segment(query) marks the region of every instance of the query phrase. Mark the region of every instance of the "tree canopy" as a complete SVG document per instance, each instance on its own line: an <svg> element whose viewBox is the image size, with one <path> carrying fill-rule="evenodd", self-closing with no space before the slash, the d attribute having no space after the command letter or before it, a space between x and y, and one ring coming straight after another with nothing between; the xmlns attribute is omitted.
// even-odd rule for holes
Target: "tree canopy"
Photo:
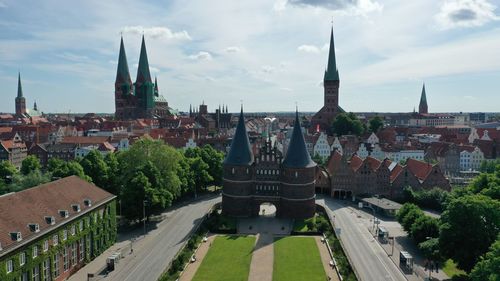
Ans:
<svg viewBox="0 0 500 281"><path fill-rule="evenodd" d="M41 166L39 159L35 156L33 155L28 155L22 162L21 168L21 172L23 175L27 175L30 173L35 171L40 170Z"/></svg>
<svg viewBox="0 0 500 281"><path fill-rule="evenodd" d="M369 128L371 132L376 133L384 126L383 120L380 116L376 116L371 119L370 118L369 124Z"/></svg>
<svg viewBox="0 0 500 281"><path fill-rule="evenodd" d="M363 134L365 130L363 124L357 117L354 113L350 112L351 113L342 113L336 116L332 124L332 131L338 136L350 134L358 135L358 136Z"/></svg>

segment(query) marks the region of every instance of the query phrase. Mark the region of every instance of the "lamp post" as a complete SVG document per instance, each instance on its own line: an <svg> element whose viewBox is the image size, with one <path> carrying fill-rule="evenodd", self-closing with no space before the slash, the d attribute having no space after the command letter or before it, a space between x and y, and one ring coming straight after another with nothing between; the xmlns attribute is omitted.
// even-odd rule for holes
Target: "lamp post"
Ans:
<svg viewBox="0 0 500 281"><path fill-rule="evenodd" d="M148 201L147 200L143 200L143 221L144 237L146 234L146 218L145 205L146 205Z"/></svg>

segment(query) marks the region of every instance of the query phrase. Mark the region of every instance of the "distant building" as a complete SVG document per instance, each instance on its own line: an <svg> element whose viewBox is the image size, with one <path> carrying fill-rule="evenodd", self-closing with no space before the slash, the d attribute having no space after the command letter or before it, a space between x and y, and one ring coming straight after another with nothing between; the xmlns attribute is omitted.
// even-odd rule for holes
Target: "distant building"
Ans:
<svg viewBox="0 0 500 281"><path fill-rule="evenodd" d="M224 160L223 169L224 176L223 181L222 210L224 214L235 217L245 217L258 216L261 204L266 202L274 204L277 210L275 216L287 218L306 218L314 216L315 210L315 179L316 163L312 160L306 147L297 112L294 126L288 150L284 158L279 150L269 140L262 146L255 157L250 144L243 116L243 111L241 111L235 134L229 152Z"/></svg>
<svg viewBox="0 0 500 281"><path fill-rule="evenodd" d="M115 196L90 183L75 176L72 176L18 192L0 196L0 249L0 280L48 280L61 281L66 279L96 257L102 253L116 241L116 233Z"/></svg>
<svg viewBox="0 0 500 281"><path fill-rule="evenodd" d="M16 117L25 117L26 111L26 100L23 95L22 87L21 83L20 72L18 75L18 87L17 96L15 100L15 109Z"/></svg>
<svg viewBox="0 0 500 281"><path fill-rule="evenodd" d="M27 148L25 143L18 134L14 134L12 138L5 140L0 140L0 161L8 161L17 168L20 169L22 162L27 156Z"/></svg>
<svg viewBox="0 0 500 281"><path fill-rule="evenodd" d="M133 85L130 76L123 40L121 37L119 56L117 70L117 74L115 82L115 118L119 120L128 120L140 118L161 118L170 115L170 111L168 103L164 97L159 94L157 80L153 83L150 72L144 36L143 35L136 81Z"/></svg>
<svg viewBox="0 0 500 281"><path fill-rule="evenodd" d="M339 107L339 91L340 81L339 74L336 63L333 29L332 26L330 41L328 63L324 75L323 83L324 91L324 106L312 117L310 130L318 131L319 130L330 132L331 130L331 125L336 116L344 110Z"/></svg>
<svg viewBox="0 0 500 281"><path fill-rule="evenodd" d="M419 106L419 114L428 114L428 108L426 96L425 85L425 83L422 88L422 91Z"/></svg>

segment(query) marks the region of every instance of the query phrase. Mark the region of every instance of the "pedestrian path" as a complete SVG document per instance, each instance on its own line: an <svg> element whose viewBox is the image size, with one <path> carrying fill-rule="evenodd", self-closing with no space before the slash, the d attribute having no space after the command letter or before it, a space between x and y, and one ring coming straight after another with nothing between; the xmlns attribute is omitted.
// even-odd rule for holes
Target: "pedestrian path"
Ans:
<svg viewBox="0 0 500 281"><path fill-rule="evenodd" d="M326 274L328 278L327 280L331 280L340 281L336 272L333 266L330 265L331 257L329 251L328 251L326 243L321 241L322 237L320 236L314 236L319 251L324 269Z"/></svg>
<svg viewBox="0 0 500 281"><path fill-rule="evenodd" d="M248 281L272 281L273 271L274 254L274 250L273 246L274 238L272 234L265 233L257 235L257 239L253 253L252 259L250 267L249 277Z"/></svg>
<svg viewBox="0 0 500 281"><path fill-rule="evenodd" d="M205 242L201 243L199 247L195 253L194 252L195 260L195 261L190 263L185 269L185 270L182 274L179 279L179 281L189 281L193 279L204 258L209 250L215 237L217 237L214 235L210 235Z"/></svg>

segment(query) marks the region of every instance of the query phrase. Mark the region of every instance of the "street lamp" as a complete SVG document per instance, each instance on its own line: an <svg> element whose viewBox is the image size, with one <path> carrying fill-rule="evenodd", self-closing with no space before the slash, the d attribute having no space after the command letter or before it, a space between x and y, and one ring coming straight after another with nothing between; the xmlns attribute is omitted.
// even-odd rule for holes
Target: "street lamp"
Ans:
<svg viewBox="0 0 500 281"><path fill-rule="evenodd" d="M148 202L147 200L143 200L143 223L144 233L144 237L146 234L146 219L145 206Z"/></svg>

